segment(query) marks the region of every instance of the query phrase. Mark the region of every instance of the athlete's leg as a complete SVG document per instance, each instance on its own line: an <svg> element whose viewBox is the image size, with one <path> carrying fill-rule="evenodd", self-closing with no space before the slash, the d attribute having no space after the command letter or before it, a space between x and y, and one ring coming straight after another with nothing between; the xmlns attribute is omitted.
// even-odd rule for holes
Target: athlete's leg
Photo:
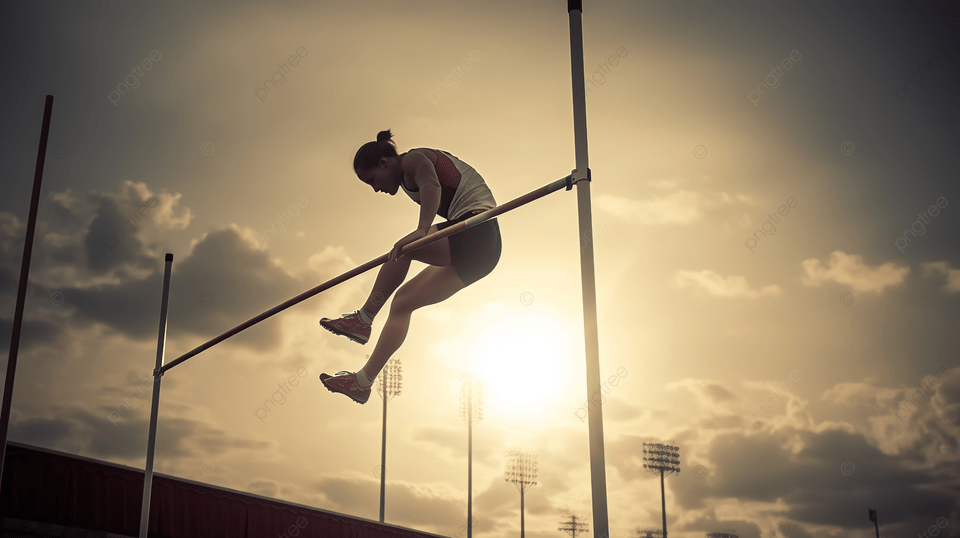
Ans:
<svg viewBox="0 0 960 538"><path fill-rule="evenodd" d="M375 349L363 369L365 375L371 380L375 378L392 355L401 345L406 337L412 312L421 307L442 302L466 286L452 266L436 267L432 266L426 268L399 289L391 305L389 316L383 328Z"/></svg>
<svg viewBox="0 0 960 538"><path fill-rule="evenodd" d="M389 297L402 283L407 274L411 260L415 260L435 266L449 266L451 262L451 256L449 242L449 238L444 238L384 264L380 268L377 278L368 298L363 307L368 312L374 315L378 313ZM436 233L437 227L432 225L428 233Z"/></svg>

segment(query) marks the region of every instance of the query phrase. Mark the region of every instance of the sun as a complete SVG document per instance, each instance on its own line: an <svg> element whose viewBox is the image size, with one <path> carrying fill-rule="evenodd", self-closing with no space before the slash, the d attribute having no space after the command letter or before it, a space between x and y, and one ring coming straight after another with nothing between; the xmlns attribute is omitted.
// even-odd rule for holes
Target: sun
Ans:
<svg viewBox="0 0 960 538"><path fill-rule="evenodd" d="M575 399L564 389L570 382L573 347L571 328L563 325L552 315L542 316L523 315L502 320L498 323L486 326L484 331L476 336L483 343L478 346L474 364L474 371L483 381L485 408L488 413L531 416L542 416L562 402L569 403Z"/></svg>

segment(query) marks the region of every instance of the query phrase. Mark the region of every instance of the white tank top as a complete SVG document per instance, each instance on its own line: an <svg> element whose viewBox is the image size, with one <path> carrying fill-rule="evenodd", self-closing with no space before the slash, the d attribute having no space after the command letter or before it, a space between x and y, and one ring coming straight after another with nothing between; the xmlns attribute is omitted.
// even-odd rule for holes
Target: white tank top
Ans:
<svg viewBox="0 0 960 538"><path fill-rule="evenodd" d="M472 167L446 151L427 148L421 149L429 149L435 153L437 160L435 167L441 188L441 199L437 214L449 220L454 220L466 213L475 210L485 210L493 208L497 205L491 191L479 173ZM402 189L415 203L420 204L420 190L410 190L401 182Z"/></svg>

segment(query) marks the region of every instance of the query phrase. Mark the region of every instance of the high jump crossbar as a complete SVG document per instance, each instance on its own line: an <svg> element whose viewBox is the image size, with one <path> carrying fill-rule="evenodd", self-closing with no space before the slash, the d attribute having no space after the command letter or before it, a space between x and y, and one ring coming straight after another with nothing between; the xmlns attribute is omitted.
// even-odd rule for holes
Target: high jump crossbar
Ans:
<svg viewBox="0 0 960 538"><path fill-rule="evenodd" d="M242 323L158 368L161 376L166 371L254 325L284 310L386 262L390 253L386 253L302 293ZM572 174L564 177L512 200L406 245L400 251L401 256L424 246L472 227L561 189L571 190L574 183Z"/></svg>
<svg viewBox="0 0 960 538"><path fill-rule="evenodd" d="M163 361L165 346L168 301L173 259L173 253L166 253L156 359L151 407L151 413L141 511L139 538L147 538L150 524L152 482L161 381L165 371L242 331L286 309L387 261L389 253L380 256L298 295L216 337L165 365ZM406 245L400 249L399 256L441 239L450 236L561 189L571 190L576 182L575 171L571 174L510 201Z"/></svg>

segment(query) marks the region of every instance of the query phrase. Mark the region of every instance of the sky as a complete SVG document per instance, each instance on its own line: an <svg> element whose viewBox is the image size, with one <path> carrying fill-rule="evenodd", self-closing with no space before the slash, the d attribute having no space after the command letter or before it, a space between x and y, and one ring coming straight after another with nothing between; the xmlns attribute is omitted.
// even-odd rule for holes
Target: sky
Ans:
<svg viewBox="0 0 960 538"><path fill-rule="evenodd" d="M567 510L590 517L591 497L580 256L592 249L596 264L602 409L609 526L616 538L661 525L660 479L643 467L644 441L679 446L681 472L665 477L665 504L669 535L684 538L724 531L743 537L874 537L868 507L877 510L883 536L960 533L960 291L958 6L945 0L822 2L584 0L583 34L594 241L581 244L575 191L560 191L499 217L504 251L494 272L447 300L415 312L406 341L394 357L402 364L402 392L387 404L386 522L449 536L467 535L467 428L459 413L459 374L478 375L484 384L484 416L473 428L473 532L479 538L519 534L520 494L503 476L510 449L537 455L537 483L525 492L525 536L551 538ZM0 148L0 353L8 354L45 96L54 97L8 439L140 468L144 468L165 254L173 254L165 353L166 362L285 300L384 253L418 225L419 207L403 195L374 194L352 171L354 152L389 127L401 152L421 146L446 150L477 169L501 204L572 173L575 163L569 17L562 1L371 0L360 2L6 2L0 16L3 129ZM285 311L166 372L162 379L155 471L375 520L379 514L382 403L375 392L364 406L325 390L317 376L362 367L387 316L382 310L365 347L321 329L316 321L359 309L377 276L372 270ZM413 261L407 279L425 267Z"/></svg>

